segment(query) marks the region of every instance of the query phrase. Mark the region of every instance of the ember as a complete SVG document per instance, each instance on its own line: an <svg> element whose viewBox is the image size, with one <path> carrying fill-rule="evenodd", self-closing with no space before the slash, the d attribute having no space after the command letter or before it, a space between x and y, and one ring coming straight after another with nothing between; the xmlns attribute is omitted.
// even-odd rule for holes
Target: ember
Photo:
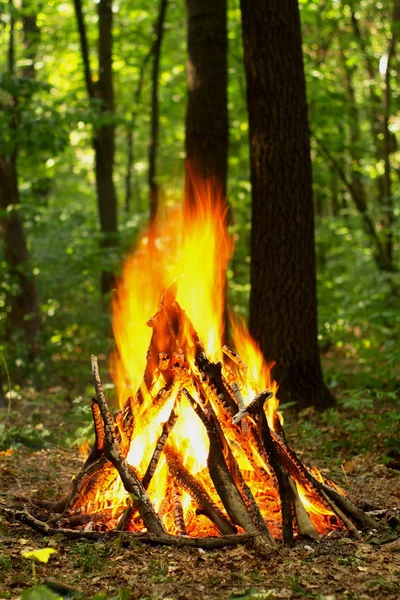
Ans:
<svg viewBox="0 0 400 600"><path fill-rule="evenodd" d="M113 358L112 368L122 409L111 418L101 386L96 357L92 357L92 369L96 390L92 405L96 442L61 508L60 526L91 531L120 530L195 538L249 533L261 544L273 549L280 537L289 545L296 533L316 539L332 530L345 528L357 536L357 526L374 526L373 520L352 504L343 491L332 482L304 465L287 443L278 409L277 386L270 378L270 370L243 323L232 322L236 352L222 345L225 273L232 246L226 230L224 209L212 183L205 183L199 193L197 209L186 212L170 212L142 237L133 256L127 260L114 305L114 330L118 351Z"/></svg>

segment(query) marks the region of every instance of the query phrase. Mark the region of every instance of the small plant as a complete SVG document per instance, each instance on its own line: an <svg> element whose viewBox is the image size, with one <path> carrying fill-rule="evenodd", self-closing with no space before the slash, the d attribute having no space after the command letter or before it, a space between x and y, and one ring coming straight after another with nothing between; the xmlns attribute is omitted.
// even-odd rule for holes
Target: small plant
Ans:
<svg viewBox="0 0 400 600"><path fill-rule="evenodd" d="M170 581L171 579L168 574L169 573L168 568L169 566L167 562L156 560L151 560L148 569L149 574L153 582L158 583L164 583Z"/></svg>
<svg viewBox="0 0 400 600"><path fill-rule="evenodd" d="M10 557L6 555L1 555L0 558L0 573L5 573L11 569L12 567L12 561Z"/></svg>
<svg viewBox="0 0 400 600"><path fill-rule="evenodd" d="M73 566L77 568L81 568L84 573L87 573L99 569L102 565L109 553L109 549L104 544L77 543L70 546L70 552L74 555Z"/></svg>
<svg viewBox="0 0 400 600"><path fill-rule="evenodd" d="M43 548L31 551L27 551L22 553L23 557L32 559L32 574L33 580L35 585L37 585L37 581L36 562L34 561L45 563L47 563L51 555L58 551L50 547L46 547L48 548Z"/></svg>

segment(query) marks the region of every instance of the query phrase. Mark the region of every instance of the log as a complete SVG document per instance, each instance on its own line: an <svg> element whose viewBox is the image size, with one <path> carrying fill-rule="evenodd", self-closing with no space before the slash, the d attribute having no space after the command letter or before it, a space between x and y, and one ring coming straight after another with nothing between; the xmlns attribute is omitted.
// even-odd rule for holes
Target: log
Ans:
<svg viewBox="0 0 400 600"><path fill-rule="evenodd" d="M118 443L115 436L113 423L102 388L98 367L97 357L92 355L91 359L92 367L92 374L96 392L96 398L101 414L103 421L105 436L105 446L104 451L106 456L110 461L118 472L126 490L130 495L142 519L145 526L149 532L159 535L165 533L165 529L137 475L133 469L122 455L119 449Z"/></svg>

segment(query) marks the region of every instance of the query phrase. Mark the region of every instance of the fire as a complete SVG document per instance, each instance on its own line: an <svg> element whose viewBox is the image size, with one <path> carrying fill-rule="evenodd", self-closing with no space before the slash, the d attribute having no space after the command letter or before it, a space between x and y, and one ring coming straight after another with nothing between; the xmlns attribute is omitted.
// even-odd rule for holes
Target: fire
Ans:
<svg viewBox="0 0 400 600"><path fill-rule="evenodd" d="M224 327L224 295L226 266L233 248L225 226L226 218L226 209L224 201L218 193L216 183L205 181L198 184L198 209L172 208L159 215L152 227L141 236L135 251L125 262L122 278L113 306L114 317L113 327L118 353L113 365L121 407L130 393L135 393L141 382L145 368L146 355L152 331L146 324L151 316L157 312L161 291L166 289L175 281L179 282L177 300L187 313L191 322L196 324L196 329L210 359L220 360L222 355L221 338Z"/></svg>
<svg viewBox="0 0 400 600"><path fill-rule="evenodd" d="M125 263L121 280L113 302L113 327L117 350L112 359L112 370L121 409L118 425L121 446L126 447L124 454L142 482L167 531L175 534L181 526L187 535L215 535L229 520L209 469L211 439L204 423L203 412L207 419L216 419L224 441L223 453L234 474L239 469L237 485L249 491L271 533L279 537L281 520L279 496L272 472L260 449L253 418L248 416L241 424L232 424L232 417L223 405L221 394L207 381L198 360L205 356L213 368L222 369L219 376L228 395L243 410L264 388L273 392L266 406L267 421L276 443L282 445L282 418L278 411L277 385L271 378L271 365L267 365L258 346L250 336L244 323L231 318L232 334L237 353L223 345L226 309L225 296L225 274L233 246L226 227L226 204L214 181L198 181L195 206L164 210L149 229L140 236L135 250ZM72 508L94 513L109 511L108 527L115 526L128 502L128 496L114 470L106 468L95 490L82 495ZM318 532L322 533L333 527L334 513L304 485L298 472L292 472L294 486ZM215 519L206 518L199 496L208 498L206 503L216 515ZM126 431L124 416L129 413L133 418L133 435ZM141 530L143 525L137 515L130 522L130 530ZM149 474L149 468L154 463L155 472ZM161 451L154 461L160 445Z"/></svg>

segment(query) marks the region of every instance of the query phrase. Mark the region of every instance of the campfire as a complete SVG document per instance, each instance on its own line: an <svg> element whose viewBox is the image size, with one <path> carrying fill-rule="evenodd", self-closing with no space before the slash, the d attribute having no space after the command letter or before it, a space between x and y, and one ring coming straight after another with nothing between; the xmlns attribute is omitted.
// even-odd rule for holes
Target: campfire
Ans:
<svg viewBox="0 0 400 600"><path fill-rule="evenodd" d="M376 526L374 520L353 504L342 489L315 469L306 466L290 447L285 436L282 417L278 410L278 388L260 351L243 324L231 318L231 330L235 351L223 344L225 308L225 274L232 247L225 225L224 205L211 182L200 185L196 206L182 211L168 211L141 237L133 254L126 262L114 302L114 331L117 349L112 360L112 371L121 409L111 417L102 387L96 357L92 357L92 372L96 393L91 403L95 433L95 444L66 496L57 504L58 516L52 519L57 527L86 533L123 531L149 535L155 540L213 546L253 539L259 545L273 549L281 539L288 545L299 534L316 540L331 531L345 529L357 537L359 528Z"/></svg>

